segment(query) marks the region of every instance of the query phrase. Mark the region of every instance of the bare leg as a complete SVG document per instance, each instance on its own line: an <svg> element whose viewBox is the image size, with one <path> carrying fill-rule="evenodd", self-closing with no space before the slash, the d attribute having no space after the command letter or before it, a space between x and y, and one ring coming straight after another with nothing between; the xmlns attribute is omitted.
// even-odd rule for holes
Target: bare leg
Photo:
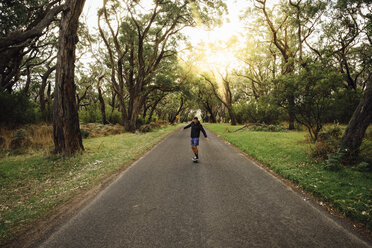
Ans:
<svg viewBox="0 0 372 248"><path fill-rule="evenodd" d="M191 147L195 155L198 155L198 151L197 146L193 146Z"/></svg>

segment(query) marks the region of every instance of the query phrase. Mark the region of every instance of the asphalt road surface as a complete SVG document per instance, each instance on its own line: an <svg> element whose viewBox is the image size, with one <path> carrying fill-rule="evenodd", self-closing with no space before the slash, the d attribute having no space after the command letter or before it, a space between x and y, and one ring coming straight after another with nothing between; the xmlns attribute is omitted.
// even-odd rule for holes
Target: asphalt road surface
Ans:
<svg viewBox="0 0 372 248"><path fill-rule="evenodd" d="M174 133L139 160L75 216L48 236L37 246L54 248L61 247L100 247L256 247L370 247L370 244L360 238L328 213L252 162L238 151L208 131L209 141L201 139L200 150L200 160L198 164L193 163L189 140L189 130Z"/></svg>

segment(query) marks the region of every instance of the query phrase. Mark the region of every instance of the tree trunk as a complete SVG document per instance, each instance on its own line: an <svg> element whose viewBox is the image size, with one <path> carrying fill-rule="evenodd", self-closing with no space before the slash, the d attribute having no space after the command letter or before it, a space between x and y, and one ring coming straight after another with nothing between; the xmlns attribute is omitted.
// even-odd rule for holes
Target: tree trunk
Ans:
<svg viewBox="0 0 372 248"><path fill-rule="evenodd" d="M45 97L45 89L47 85L47 81L50 75L56 68L56 66L54 66L50 68L43 74L42 78L42 82L41 85L39 92L40 110L41 110L42 118L43 121L47 121L47 117L45 107L46 100ZM49 91L49 88L48 89Z"/></svg>
<svg viewBox="0 0 372 248"><path fill-rule="evenodd" d="M151 122L154 112L155 111L158 104L160 103L164 96L163 96L159 98L155 101L155 103L151 106L151 110L149 116L148 122Z"/></svg>
<svg viewBox="0 0 372 248"><path fill-rule="evenodd" d="M52 89L51 82L48 83L47 94L47 106L46 117L46 121L49 123L51 123L53 119L52 106L52 100L54 97L54 91L52 94Z"/></svg>
<svg viewBox="0 0 372 248"><path fill-rule="evenodd" d="M123 97L121 96L123 95L117 94L119 105L119 109L121 114L122 120L122 124L125 128L127 131L128 122L127 113L126 106L124 101L125 101ZM114 107L113 108L114 110Z"/></svg>
<svg viewBox="0 0 372 248"><path fill-rule="evenodd" d="M63 12L60 26L59 41L59 47L57 59L56 78L56 84L54 93L53 112L53 132L55 149L55 153L67 155L71 155L77 152L84 150L79 124L78 111L75 94L76 94L76 88L74 80L75 64L75 50L78 39L77 32L79 18L86 0L66 0L67 10Z"/></svg>
<svg viewBox="0 0 372 248"><path fill-rule="evenodd" d="M213 109L210 105L208 101L206 101L204 105L207 111L210 115L210 119L209 121L213 123L214 123L218 122L216 120L216 115L213 111Z"/></svg>
<svg viewBox="0 0 372 248"><path fill-rule="evenodd" d="M288 100L289 100L288 112L289 122L289 128L287 129L292 130L296 129L295 128L294 126L295 116L295 108L294 97L295 96L291 95Z"/></svg>
<svg viewBox="0 0 372 248"><path fill-rule="evenodd" d="M234 112L232 108L233 107L229 108L231 107L227 108L228 109L229 117L230 115L231 125L235 126L233 125L237 125L236 117Z"/></svg>
<svg viewBox="0 0 372 248"><path fill-rule="evenodd" d="M97 84L98 98L98 99L100 103L100 109L102 117L102 121L105 126L108 123L106 117L106 113L105 102L102 93L101 87L100 85L102 80L104 76L104 75L100 76L99 76Z"/></svg>
<svg viewBox="0 0 372 248"><path fill-rule="evenodd" d="M102 116L102 121L105 126L108 123L106 117L106 111L104 99L102 95L102 92L100 87L98 87L98 99L100 103L100 108Z"/></svg>
<svg viewBox="0 0 372 248"><path fill-rule="evenodd" d="M31 66L29 65L27 65L26 70L26 75L27 75L25 87L24 86L23 92L27 95L29 92L29 90L31 82Z"/></svg>
<svg viewBox="0 0 372 248"><path fill-rule="evenodd" d="M16 83L18 80L21 64L23 59L24 49L21 47L17 47L15 48L11 48L4 51L0 51L0 90L3 91L7 91L8 93L12 93L13 89L13 87Z"/></svg>
<svg viewBox="0 0 372 248"><path fill-rule="evenodd" d="M175 124L173 123L175 122L177 117L182 110L184 104L184 100L183 97L181 97L180 106L176 114L173 116L172 117L169 121L171 124Z"/></svg>
<svg viewBox="0 0 372 248"><path fill-rule="evenodd" d="M210 118L212 123L217 123L216 117L214 113L212 111L210 114Z"/></svg>
<svg viewBox="0 0 372 248"><path fill-rule="evenodd" d="M372 78L369 78L366 89L365 93L358 106L354 112L350 120L347 128L341 141L341 149L347 153L353 160L357 157L359 153L359 149L363 139L365 132L368 127L372 122Z"/></svg>
<svg viewBox="0 0 372 248"><path fill-rule="evenodd" d="M143 112L142 116L143 120L146 120L147 112L149 108L146 103L144 103L143 108Z"/></svg>
<svg viewBox="0 0 372 248"><path fill-rule="evenodd" d="M128 114L129 119L127 125L125 126L126 130L126 131L133 132L136 130L136 126L140 110L141 106L141 97L139 96L134 96L133 98L131 97L129 109Z"/></svg>

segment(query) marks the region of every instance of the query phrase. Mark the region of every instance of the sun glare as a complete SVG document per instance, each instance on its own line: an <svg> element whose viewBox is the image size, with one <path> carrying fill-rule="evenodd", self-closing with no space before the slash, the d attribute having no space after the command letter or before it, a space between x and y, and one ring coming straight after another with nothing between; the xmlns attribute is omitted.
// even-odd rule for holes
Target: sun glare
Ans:
<svg viewBox="0 0 372 248"><path fill-rule="evenodd" d="M205 50L203 54L204 55L201 59L199 65L201 69L213 71L217 71L219 73L224 73L228 69L236 68L238 66L238 62L239 62L236 57L235 54L233 47L218 47L217 48L215 44L209 44Z"/></svg>
<svg viewBox="0 0 372 248"><path fill-rule="evenodd" d="M187 57L190 53L194 53L201 49L203 50L203 56L197 61L196 61L201 69L219 71L225 71L227 68L232 69L239 66L239 62L236 58L236 51L243 45L242 42L245 30L244 23L239 19L242 13L241 11L248 8L250 5L250 1L245 1L227 0L226 2L229 13L222 18L223 22L221 26L214 27L212 30L207 29L201 25L187 28L182 31L188 38L189 43L193 48L190 52L185 49L188 45L180 46L180 57ZM102 5L102 1L88 1L84 9L84 15L86 18L89 29L93 30L97 28L97 11ZM144 9L151 9L154 0L141 0L141 7Z"/></svg>
<svg viewBox="0 0 372 248"><path fill-rule="evenodd" d="M232 0L226 1L229 12L228 15L224 16L222 25L216 27L211 30L208 30L201 26L188 28L183 32L188 36L193 49L192 52L195 53L202 51L203 56L197 62L198 66L202 70L207 70L222 73L228 68L231 69L239 66L239 62L235 55L239 49L244 45L240 42L243 38L245 29L244 24L240 19L242 9L248 8L249 2L239 2Z"/></svg>

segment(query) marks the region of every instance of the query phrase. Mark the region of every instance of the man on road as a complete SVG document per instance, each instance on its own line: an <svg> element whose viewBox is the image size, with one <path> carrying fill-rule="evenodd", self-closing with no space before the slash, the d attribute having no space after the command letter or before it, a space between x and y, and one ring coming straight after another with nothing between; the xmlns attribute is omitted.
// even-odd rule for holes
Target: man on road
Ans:
<svg viewBox="0 0 372 248"><path fill-rule="evenodd" d="M183 130L191 127L191 147L195 155L193 159L194 162L197 162L198 158L198 149L197 147L199 144L200 131L204 133L203 134L206 140L208 140L207 135L202 125L199 121L197 117L194 117L193 122L181 129L183 132Z"/></svg>

